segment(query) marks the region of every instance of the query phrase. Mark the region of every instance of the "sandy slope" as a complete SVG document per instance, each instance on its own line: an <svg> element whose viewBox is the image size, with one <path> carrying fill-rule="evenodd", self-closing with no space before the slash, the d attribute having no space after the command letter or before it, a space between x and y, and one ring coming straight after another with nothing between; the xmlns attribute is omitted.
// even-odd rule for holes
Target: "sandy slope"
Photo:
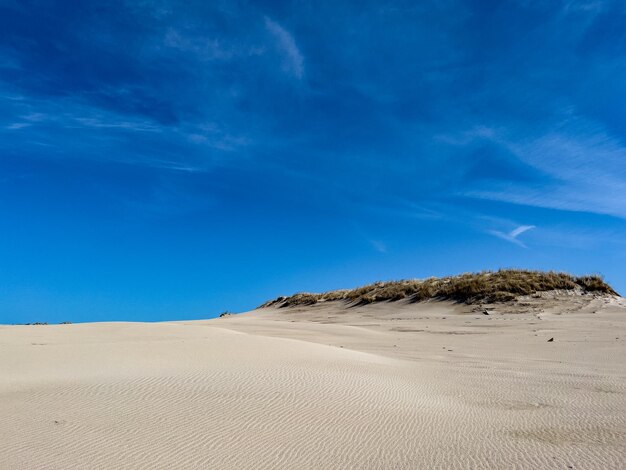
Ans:
<svg viewBox="0 0 626 470"><path fill-rule="evenodd" d="M626 468L626 308L617 301L587 300L573 296L556 299L542 298L484 311L437 302L414 305L395 303L348 309L334 302L296 309L267 309L210 321L150 324L124 323L0 327L0 469L141 468L483 468L574 469Z"/></svg>

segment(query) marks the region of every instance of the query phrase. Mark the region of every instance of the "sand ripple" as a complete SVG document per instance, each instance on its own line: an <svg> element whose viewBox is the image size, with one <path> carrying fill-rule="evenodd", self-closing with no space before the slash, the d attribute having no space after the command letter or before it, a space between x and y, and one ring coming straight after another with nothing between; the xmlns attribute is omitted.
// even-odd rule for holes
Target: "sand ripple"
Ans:
<svg viewBox="0 0 626 470"><path fill-rule="evenodd" d="M476 349L486 335L430 335L410 324L394 330L379 319L369 327L379 329L368 336L365 328L307 323L312 335L309 341L288 338L304 336L303 330L278 322L270 335L257 323L273 321L253 319L183 324L114 324L0 328L0 416L0 469L88 469L339 468L380 469L399 468L624 468L626 461L626 381L623 375L597 365L566 366L543 356L525 357L506 350L490 358ZM455 341L452 354L438 346L441 341ZM411 344L426 341L408 352L389 353ZM458 331L467 319L450 325L450 331ZM422 351L428 343L434 351L429 355ZM366 337L368 346L356 347Z"/></svg>

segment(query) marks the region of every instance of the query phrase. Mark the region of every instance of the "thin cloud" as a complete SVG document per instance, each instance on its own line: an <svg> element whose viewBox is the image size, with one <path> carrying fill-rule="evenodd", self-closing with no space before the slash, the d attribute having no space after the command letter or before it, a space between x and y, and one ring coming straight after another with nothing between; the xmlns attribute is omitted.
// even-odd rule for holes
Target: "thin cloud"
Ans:
<svg viewBox="0 0 626 470"><path fill-rule="evenodd" d="M169 47L183 52L194 54L199 60L226 60L231 59L238 53L232 48L226 47L217 39L198 36L185 36L173 28L169 28L164 39L164 44Z"/></svg>
<svg viewBox="0 0 626 470"><path fill-rule="evenodd" d="M292 35L279 24L267 17L265 17L265 27L274 37L279 48L282 52L284 56L283 69L296 78L301 79L304 74L304 58L295 41Z"/></svg>
<svg viewBox="0 0 626 470"><path fill-rule="evenodd" d="M119 121L102 120L98 118L84 117L77 117L73 120L80 125L85 127L98 128L121 129L132 131L150 132L151 131L159 131L160 127L149 123L143 122Z"/></svg>
<svg viewBox="0 0 626 470"><path fill-rule="evenodd" d="M7 126L6 125L6 129L13 130L18 130L23 128L28 127L32 124L28 123L22 122L19 122L11 124Z"/></svg>
<svg viewBox="0 0 626 470"><path fill-rule="evenodd" d="M546 179L540 187L520 181L513 183L508 182L490 183L489 187L479 186L464 192L466 196L545 208L610 215L626 219L626 199L614 196L626 192L626 147L597 123L578 117L573 117L552 125L551 132L528 137L522 136L523 130L501 130L490 135L475 135L466 132L459 135L458 141L467 143L481 139L497 145L537 170Z"/></svg>
<svg viewBox="0 0 626 470"><path fill-rule="evenodd" d="M372 247L378 252L382 254L386 254L388 250L386 244L381 241L370 239L372 240L368 240Z"/></svg>
<svg viewBox="0 0 626 470"><path fill-rule="evenodd" d="M497 237L515 244L524 248L527 248L525 244L518 239L520 235L536 227L532 225L522 225L509 232L503 232L495 230L488 231L489 233Z"/></svg>
<svg viewBox="0 0 626 470"><path fill-rule="evenodd" d="M609 6L609 1L599 0L584 1L578 0L570 0L565 2L563 9L564 13L577 12L591 13L591 14L604 12Z"/></svg>

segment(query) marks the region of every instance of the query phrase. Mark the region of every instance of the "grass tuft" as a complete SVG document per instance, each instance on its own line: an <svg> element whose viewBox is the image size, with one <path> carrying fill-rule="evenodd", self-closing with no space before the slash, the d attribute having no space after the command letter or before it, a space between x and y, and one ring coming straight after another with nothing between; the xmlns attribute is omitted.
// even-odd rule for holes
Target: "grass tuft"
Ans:
<svg viewBox="0 0 626 470"><path fill-rule="evenodd" d="M417 302L433 299L448 300L470 304L485 302L486 303L511 301L522 295L532 295L540 292L556 290L579 291L584 294L591 293L609 295L619 295L599 276L593 275L577 277L566 273L508 269L503 269L498 271L485 271L478 273L467 273L455 276L439 278L434 277L422 280L406 280L383 282L378 282L350 290L337 290L319 294L311 293L299 293L289 297L279 297L260 306L262 308L273 306L286 307L309 305L325 301L346 301L353 305L362 305L384 301L396 301L404 299Z"/></svg>

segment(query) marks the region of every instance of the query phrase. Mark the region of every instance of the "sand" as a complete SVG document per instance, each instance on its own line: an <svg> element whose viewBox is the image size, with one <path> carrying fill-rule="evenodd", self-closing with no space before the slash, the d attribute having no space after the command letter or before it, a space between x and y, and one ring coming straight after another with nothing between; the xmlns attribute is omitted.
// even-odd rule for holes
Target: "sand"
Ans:
<svg viewBox="0 0 626 470"><path fill-rule="evenodd" d="M0 469L161 469L184 468L395 469L412 468L626 469L626 304L623 300L546 295L513 305L472 307L443 302L377 304L350 309L337 301L290 309L264 309L214 320L159 323L113 323L0 327Z"/></svg>

